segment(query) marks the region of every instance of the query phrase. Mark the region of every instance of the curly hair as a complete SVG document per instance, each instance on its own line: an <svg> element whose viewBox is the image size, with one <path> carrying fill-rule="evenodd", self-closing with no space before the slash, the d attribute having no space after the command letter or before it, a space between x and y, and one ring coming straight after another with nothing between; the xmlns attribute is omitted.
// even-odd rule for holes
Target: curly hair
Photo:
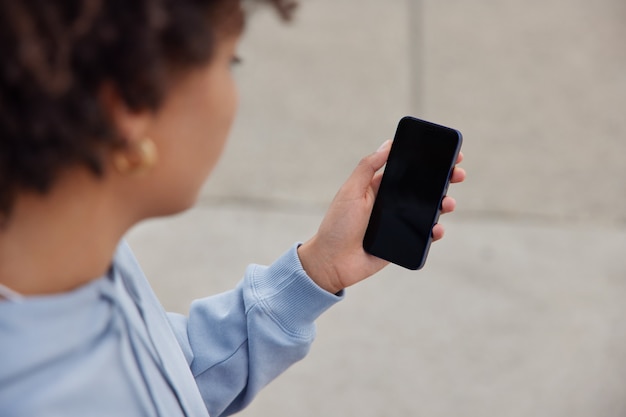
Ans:
<svg viewBox="0 0 626 417"><path fill-rule="evenodd" d="M61 171L68 166L83 165L97 176L103 176L102 149L122 144L97 96L104 83L112 83L131 110L156 110L164 98L172 73L179 73L210 61L217 36L229 30L241 29L244 19L240 0L0 0L0 219L9 215L19 192L32 191L43 194L50 190ZM296 3L290 0L257 0L256 3L271 3L284 19L288 19Z"/></svg>

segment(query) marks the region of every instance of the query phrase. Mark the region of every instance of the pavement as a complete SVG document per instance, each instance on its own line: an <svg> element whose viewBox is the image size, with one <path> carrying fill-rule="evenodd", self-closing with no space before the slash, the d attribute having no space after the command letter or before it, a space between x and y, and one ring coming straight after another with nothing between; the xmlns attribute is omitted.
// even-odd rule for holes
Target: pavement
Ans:
<svg viewBox="0 0 626 417"><path fill-rule="evenodd" d="M425 268L417 273L392 266L348 291L346 299L318 321L318 338L309 356L272 383L241 416L304 417L314 416L545 417L617 417L626 415L626 187L624 172L626 148L626 3L620 0L439 1L433 0L304 0L294 24L284 25L268 10L255 11L240 51L244 64L237 70L242 104L226 153L202 192L198 205L187 213L169 219L149 221L131 231L128 238L166 309L185 313L192 299L233 288L248 263L268 264L296 242L313 235L333 195L359 161L393 135L397 121L407 113L463 131L468 181L450 189L459 204L456 213L441 218L447 229L446 239L434 245Z"/></svg>

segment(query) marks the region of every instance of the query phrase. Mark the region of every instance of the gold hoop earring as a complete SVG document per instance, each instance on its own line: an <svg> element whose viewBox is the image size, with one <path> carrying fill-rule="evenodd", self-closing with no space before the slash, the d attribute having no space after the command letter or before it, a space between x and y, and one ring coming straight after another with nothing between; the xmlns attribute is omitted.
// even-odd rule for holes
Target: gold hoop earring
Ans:
<svg viewBox="0 0 626 417"><path fill-rule="evenodd" d="M138 141L133 141L125 147L114 153L113 158L113 164L115 168L119 173L124 174L137 175L144 174L151 170L156 165L157 159L157 147L149 137L145 137Z"/></svg>

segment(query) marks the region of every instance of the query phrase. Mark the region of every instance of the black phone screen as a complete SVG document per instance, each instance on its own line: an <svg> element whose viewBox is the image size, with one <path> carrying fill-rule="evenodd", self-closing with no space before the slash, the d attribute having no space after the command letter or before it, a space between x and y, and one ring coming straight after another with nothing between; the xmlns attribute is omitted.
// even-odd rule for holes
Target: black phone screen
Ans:
<svg viewBox="0 0 626 417"><path fill-rule="evenodd" d="M430 247L432 228L438 219L442 200L447 190L451 173L456 161L462 142L462 135L457 130L406 116L399 123L392 146L364 239L364 249L373 255L409 269L420 269L424 264Z"/></svg>

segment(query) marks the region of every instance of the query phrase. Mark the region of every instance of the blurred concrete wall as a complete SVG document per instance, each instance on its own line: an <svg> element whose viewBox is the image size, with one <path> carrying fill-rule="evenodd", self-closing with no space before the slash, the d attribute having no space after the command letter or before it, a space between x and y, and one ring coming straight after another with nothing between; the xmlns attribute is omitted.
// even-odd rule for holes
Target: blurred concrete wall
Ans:
<svg viewBox="0 0 626 417"><path fill-rule="evenodd" d="M626 49L623 45L626 35L626 2L618 0L585 1L533 0L524 2L494 0L469 3L458 1L423 1L423 109L427 115L447 120L464 128L467 135L468 166L472 172L472 184L478 184L486 192L476 193L470 185L459 191L469 210L505 217L513 215L528 216L547 221L578 222L624 226L626 222L626 186L623 156L626 152Z"/></svg>
<svg viewBox="0 0 626 417"><path fill-rule="evenodd" d="M410 114L460 129L464 134L468 181L450 191L458 200L458 212L446 218L447 238L433 247L426 269L417 273L391 266L374 278L350 290L347 299L319 320L319 337L309 357L272 384L242 416L472 416L616 417L626 415L626 190L623 159L626 154L626 2L619 0L440 1L428 0L304 0L294 25L280 25L268 10L255 13L240 52L245 63L238 71L242 97L241 110L227 152L205 189L197 208L177 218L150 222L135 229L128 237L166 308L185 312L191 299L233 287L248 263L269 263L295 241L307 239L314 232L330 199L361 157L392 136L399 117Z"/></svg>

